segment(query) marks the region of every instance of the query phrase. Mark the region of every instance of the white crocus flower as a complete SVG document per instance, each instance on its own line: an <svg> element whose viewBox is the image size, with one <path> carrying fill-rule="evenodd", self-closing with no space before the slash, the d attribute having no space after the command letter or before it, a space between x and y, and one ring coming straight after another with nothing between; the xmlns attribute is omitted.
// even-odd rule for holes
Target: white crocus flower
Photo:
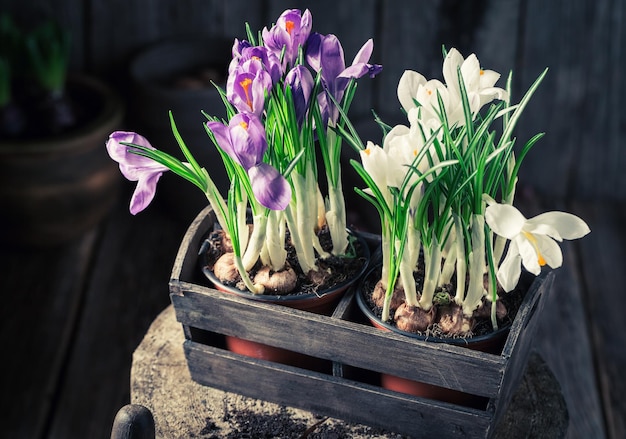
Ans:
<svg viewBox="0 0 626 439"><path fill-rule="evenodd" d="M412 124L418 120L425 128L429 128L435 130L441 125L440 110L438 96L441 98L447 115L449 116L452 104L455 104L458 99L453 102L450 99L450 94L447 88L441 81L434 79L430 80L426 80L424 76L417 72L409 70L406 70L400 79L397 90L398 98L402 106L407 113ZM450 121L450 126L454 123ZM414 102L417 101L418 105Z"/></svg>
<svg viewBox="0 0 626 439"><path fill-rule="evenodd" d="M444 60L443 67L443 74L445 82L450 92L451 99L458 102L452 106L455 113L457 112L460 104L462 110L461 94L457 70L460 67L472 114L476 115L483 106L495 99L500 100L508 100L508 94L505 90L494 86L500 77L500 74L492 70L485 70L481 69L479 61L475 54L471 54L466 60L456 49L452 48L447 54Z"/></svg>
<svg viewBox="0 0 626 439"><path fill-rule="evenodd" d="M387 177L389 186L400 187L408 171L407 165L410 165L414 157L412 154L413 147L414 148L410 129L403 125L396 125L386 135L383 142L383 149L387 156L387 160L394 166L390 171L394 173Z"/></svg>
<svg viewBox="0 0 626 439"><path fill-rule="evenodd" d="M536 275L540 274L542 266L547 265L553 268L559 268L562 263L562 252L556 241L569 240L581 238L590 232L588 225L580 218L570 213L555 211L541 214L530 219L526 219L520 211L511 205L501 204L492 204L487 207L485 214L485 220L493 232L511 241L507 254L498 271L497 278L505 291L511 291L517 285L521 272L521 263L530 272Z"/></svg>
<svg viewBox="0 0 626 439"><path fill-rule="evenodd" d="M392 208L392 195L388 188L391 186L398 187L403 177L403 172L406 172L399 163L392 159L384 149L369 140L365 149L360 152L361 161L365 170L370 176L383 195L388 206ZM368 187L365 192L371 193Z"/></svg>
<svg viewBox="0 0 626 439"><path fill-rule="evenodd" d="M397 89L397 94L399 101L404 109L407 113L412 109L417 107L414 100L416 98L419 87L423 86L427 81L425 77L419 73L411 70L406 70L400 78Z"/></svg>

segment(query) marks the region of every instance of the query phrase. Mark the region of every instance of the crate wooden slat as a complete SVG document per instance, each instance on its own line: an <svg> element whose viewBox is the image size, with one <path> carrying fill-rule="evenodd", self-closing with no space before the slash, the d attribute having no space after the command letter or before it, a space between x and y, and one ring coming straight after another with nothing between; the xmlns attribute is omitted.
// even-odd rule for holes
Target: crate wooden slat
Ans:
<svg viewBox="0 0 626 439"><path fill-rule="evenodd" d="M349 292L340 303L332 316L320 315L225 294L210 288L200 275L197 252L204 236L213 223L214 218L208 207L194 220L183 239L173 269L170 284L170 296L178 319L185 331L185 352L192 378L202 384L308 410L343 418L349 421L367 423L417 437L429 437L425 432L436 433L440 437L488 437L507 406L524 370L529 354L534 331L553 279L552 272L535 280L516 317L501 355L489 354L451 345L426 342L379 330L350 318L354 304L353 291ZM349 373L356 368L373 374L387 373L487 398L488 402L484 410L467 407L391 392ZM333 375L316 372L261 360L252 359L226 351L221 340L226 334L302 353L333 362ZM378 416L369 416L370 411Z"/></svg>

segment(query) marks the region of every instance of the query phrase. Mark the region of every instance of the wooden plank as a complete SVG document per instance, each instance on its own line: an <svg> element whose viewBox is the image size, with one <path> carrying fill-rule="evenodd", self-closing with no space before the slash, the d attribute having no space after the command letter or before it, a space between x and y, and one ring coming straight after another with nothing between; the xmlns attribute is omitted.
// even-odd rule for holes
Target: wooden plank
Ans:
<svg viewBox="0 0 626 439"><path fill-rule="evenodd" d="M74 345L62 378L64 385L58 399L49 437L58 439L73 437L109 438L112 422L118 409L129 402L129 375L132 353L154 317L169 304L167 285L169 272L182 231L154 206L136 217L132 217L127 210L128 195L126 193L103 232L101 244L95 259L86 290L81 319L76 329Z"/></svg>
<svg viewBox="0 0 626 439"><path fill-rule="evenodd" d="M592 231L590 235L576 243L578 252L581 282L581 293L584 306L583 319L587 320L592 342L600 388L600 395L606 418L608 438L626 437L626 403L623 396L626 391L626 379L622 376L626 366L626 323L622 311L626 305L626 298L623 293L622 285L626 282L626 276L623 265L626 260L626 236L623 226L626 220L626 206L622 204L597 203L593 204L576 203L571 210L587 221Z"/></svg>
<svg viewBox="0 0 626 439"><path fill-rule="evenodd" d="M191 342L185 342L185 348L192 377L200 382L220 389L255 397L262 395L264 399L277 402L282 401L306 410L335 416L352 422L365 423L384 428L389 426L388 417L393 416L394 429L400 433L415 435L419 430L421 437L483 437L492 418L482 411L457 407L448 404L407 396L372 386L310 372L305 374L294 368L267 363L218 350ZM246 380L241 380L241 376L254 376L256 385L251 387ZM278 376L281 385L274 385Z"/></svg>
<svg viewBox="0 0 626 439"><path fill-rule="evenodd" d="M71 346L72 336L79 319L83 295L83 289L97 233L93 231L67 245L50 248L15 249L3 247L0 254L0 289L3 293L3 317L0 321L0 338L5 353L2 360L3 372L0 376L0 411L2 415L2 431L7 437L26 438L41 438L51 418L62 383L59 382Z"/></svg>
<svg viewBox="0 0 626 439"><path fill-rule="evenodd" d="M176 310L178 320L185 325L268 344L286 349L367 369L412 378L418 377L420 381L484 396L495 396L501 383L504 362L499 356L473 351L465 348L443 344L425 342L382 331L369 326L333 319L328 317L274 305L268 305L208 290L202 293L185 292L185 296L171 295ZM404 357L405 351L420 352L392 365L387 359ZM293 334L306 334L315 333L317 337L294 337ZM479 382L474 378L478 375L482 376ZM376 345L376 350L368 348Z"/></svg>
<svg viewBox="0 0 626 439"><path fill-rule="evenodd" d="M401 419L403 429L412 429L411 437L485 437L485 430L470 434L475 428L458 426L460 420L465 419L482 426L486 413L463 408L456 422L452 420L459 409L444 403L436 403L429 407L421 399L386 391L374 386L363 386L357 381L327 379L323 374L308 378L296 369L239 357L217 349L214 355L202 355L210 363L204 370L214 370L213 374L205 374L205 378L243 389L241 393L257 392L258 400L200 384L191 379L183 351L183 335L180 324L175 321L174 309L170 305L157 317L134 354L131 378L131 402L149 407L156 422L157 437L191 437L195 435L212 434L216 437L302 437L304 431L312 437L348 437L356 439L375 438L385 439L398 438L396 419ZM528 437L562 438L567 419L565 404L554 377L538 355L531 357L529 368L504 420L489 437L513 439ZM266 400L277 392L295 403L282 407ZM353 419L362 419L364 423L386 425L385 430L336 419L340 415ZM280 386L271 386L270 382L277 374L286 374ZM242 378L251 375L256 378L254 386L244 386ZM303 404L316 409L312 412L293 407ZM225 369L223 373L217 370L209 359L216 359L216 367ZM374 404L382 396L389 404ZM271 379L262 379L267 374L273 375ZM309 382L303 387L299 385L300 381ZM337 382L337 388L327 388ZM252 366L253 372L243 371ZM314 389L306 391L313 383ZM320 416L326 412L330 417Z"/></svg>
<svg viewBox="0 0 626 439"><path fill-rule="evenodd" d="M503 349L502 356L507 358L507 365L505 369L499 394L493 402L496 419L500 419L507 410L512 397L521 382L532 350L536 344L535 335L546 304L553 293L553 285L554 273L548 272L537 278L534 285L538 289L538 293L533 296L527 296L514 321L507 341Z"/></svg>

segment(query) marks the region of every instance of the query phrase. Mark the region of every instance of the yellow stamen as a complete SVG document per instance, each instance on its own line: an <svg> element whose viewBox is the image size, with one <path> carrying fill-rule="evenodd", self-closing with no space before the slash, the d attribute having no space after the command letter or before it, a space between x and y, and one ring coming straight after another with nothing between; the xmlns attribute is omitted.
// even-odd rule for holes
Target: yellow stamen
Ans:
<svg viewBox="0 0 626 439"><path fill-rule="evenodd" d="M537 240L536 239L534 235L529 232L525 231L522 231L522 233L528 240L533 246L537 255L538 259L538 262L540 266L544 266L546 265L546 261L542 255L538 246Z"/></svg>
<svg viewBox="0 0 626 439"><path fill-rule="evenodd" d="M249 129L248 128L248 123L244 121L242 121L238 124L245 130Z"/></svg>
<svg viewBox="0 0 626 439"><path fill-rule="evenodd" d="M287 32L291 35L292 32L295 26L294 22L292 21L286 21L285 26Z"/></svg>
<svg viewBox="0 0 626 439"><path fill-rule="evenodd" d="M416 149L413 150L413 155L416 156L417 156L418 152L418 150Z"/></svg>
<svg viewBox="0 0 626 439"><path fill-rule="evenodd" d="M365 154L369 156L371 154L371 150L370 148L366 148L364 151Z"/></svg>
<svg viewBox="0 0 626 439"><path fill-rule="evenodd" d="M252 100L249 93L250 85L252 84L252 80L249 78L245 78L244 80L240 82L241 87L243 88L246 96L246 102L250 109L253 109L252 102Z"/></svg>
<svg viewBox="0 0 626 439"><path fill-rule="evenodd" d="M484 74L484 70L482 69L481 68L479 74L482 75Z"/></svg>

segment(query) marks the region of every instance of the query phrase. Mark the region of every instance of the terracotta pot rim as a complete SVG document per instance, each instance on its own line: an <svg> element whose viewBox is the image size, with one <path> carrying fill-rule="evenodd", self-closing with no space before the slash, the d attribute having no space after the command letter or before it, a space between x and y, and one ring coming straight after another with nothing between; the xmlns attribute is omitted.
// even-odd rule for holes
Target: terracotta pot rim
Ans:
<svg viewBox="0 0 626 439"><path fill-rule="evenodd" d="M323 290L317 293L301 294L271 295L260 294L256 295L246 290L241 290L232 286L224 285L214 274L212 270L208 269L206 262L206 252L202 254L199 259L202 271L207 278L221 289L230 293L243 297L263 302L282 303L286 304L302 302L314 299L320 299L344 290L359 280L368 269L370 258L370 251L365 239L356 232L348 229L348 233L358 239L363 249L365 261L362 267L355 276L331 287Z"/></svg>
<svg viewBox="0 0 626 439"><path fill-rule="evenodd" d="M445 338L433 336L426 336L401 330L394 326L380 320L372 311L366 301L364 295L365 291L362 285L375 271L381 267L380 262L370 267L368 271L363 276L355 295L359 308L370 321L374 325L404 336L423 341L438 343L444 343L454 345L466 346L480 343L494 339L506 334L511 330L512 323L508 323L494 331L486 334L475 336L470 338L452 337Z"/></svg>
<svg viewBox="0 0 626 439"><path fill-rule="evenodd" d="M57 151L71 150L83 143L84 138L93 135L94 131L98 130L106 134L102 142L106 142L109 133L118 128L122 121L124 114L124 105L118 93L108 85L96 77L83 74L68 75L67 86L90 90L100 96L103 104L100 113L90 121L58 136L27 139L22 140L18 139L5 140L0 142L0 154L38 154L48 152L52 150Z"/></svg>

